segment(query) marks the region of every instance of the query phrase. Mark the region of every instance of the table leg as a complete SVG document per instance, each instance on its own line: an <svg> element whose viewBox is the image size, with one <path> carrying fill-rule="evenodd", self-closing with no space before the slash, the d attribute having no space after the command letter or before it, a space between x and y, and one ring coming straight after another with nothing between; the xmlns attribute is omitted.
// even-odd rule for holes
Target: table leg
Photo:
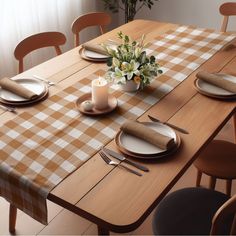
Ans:
<svg viewBox="0 0 236 236"><path fill-rule="evenodd" d="M97 224L98 231L98 235L109 235L109 230L106 229L101 227L98 225Z"/></svg>

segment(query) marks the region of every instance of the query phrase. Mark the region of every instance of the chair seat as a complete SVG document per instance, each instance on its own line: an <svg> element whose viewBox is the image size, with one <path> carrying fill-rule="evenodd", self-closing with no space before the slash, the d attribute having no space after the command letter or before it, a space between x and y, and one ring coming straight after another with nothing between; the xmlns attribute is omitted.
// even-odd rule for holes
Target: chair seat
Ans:
<svg viewBox="0 0 236 236"><path fill-rule="evenodd" d="M218 208L230 198L227 195L213 190L202 188L186 188L174 192L168 195L161 202L158 206L154 214L153 223L153 230L155 235L209 235L211 227L211 222L214 215ZM230 230L230 226L232 222L232 217L224 223L224 227L222 230L221 228L222 234L228 234Z"/></svg>
<svg viewBox="0 0 236 236"><path fill-rule="evenodd" d="M207 147L199 156L194 163L197 169L206 174L212 176L219 178L226 179L235 179L236 177L236 145L232 143L226 141L220 140L213 140Z"/></svg>

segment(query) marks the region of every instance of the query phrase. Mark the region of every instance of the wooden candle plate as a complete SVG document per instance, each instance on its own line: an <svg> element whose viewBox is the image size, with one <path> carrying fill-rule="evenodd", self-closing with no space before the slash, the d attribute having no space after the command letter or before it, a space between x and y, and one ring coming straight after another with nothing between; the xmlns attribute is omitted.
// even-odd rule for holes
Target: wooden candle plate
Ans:
<svg viewBox="0 0 236 236"><path fill-rule="evenodd" d="M109 95L108 100L108 107L104 109L101 110L97 109L94 107L90 110L89 111L85 110L83 106L82 105L83 102L87 100L91 100L91 93L86 93L77 99L75 103L76 103L76 106L81 113L84 114L93 116L96 115L100 115L109 113L115 109L117 107L118 103L116 97L112 96L114 95Z"/></svg>

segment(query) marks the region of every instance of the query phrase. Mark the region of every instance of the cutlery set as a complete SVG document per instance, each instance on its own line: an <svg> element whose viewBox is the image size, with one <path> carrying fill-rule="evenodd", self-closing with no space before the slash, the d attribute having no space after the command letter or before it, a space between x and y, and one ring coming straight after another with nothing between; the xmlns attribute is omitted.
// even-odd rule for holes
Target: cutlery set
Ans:
<svg viewBox="0 0 236 236"><path fill-rule="evenodd" d="M104 147L102 148L103 152L104 152L109 155L119 160L127 163L143 171L148 172L149 170L148 168L135 162L131 161L131 160L126 158L122 155L118 153L114 152L114 151Z"/></svg>
<svg viewBox="0 0 236 236"><path fill-rule="evenodd" d="M107 164L116 166L121 167L125 169L130 172L139 176L143 176L142 175L141 173L134 170L126 166L121 163L116 162L111 160L108 156L111 156L122 162L124 162L128 163L128 164L133 166L140 170L147 172L150 170L148 168L144 166L134 162L129 159L128 159L122 155L107 148L103 147L100 151L99 154L102 158Z"/></svg>
<svg viewBox="0 0 236 236"><path fill-rule="evenodd" d="M139 176L142 176L142 174L122 164L111 160L104 152L100 151L99 153L101 157L107 164L115 166L121 167L125 169L130 172Z"/></svg>

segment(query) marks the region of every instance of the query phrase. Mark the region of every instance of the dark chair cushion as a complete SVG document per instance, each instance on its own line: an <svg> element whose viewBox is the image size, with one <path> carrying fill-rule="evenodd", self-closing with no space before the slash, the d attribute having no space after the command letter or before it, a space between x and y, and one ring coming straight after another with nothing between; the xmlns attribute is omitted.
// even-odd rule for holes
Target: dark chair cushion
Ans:
<svg viewBox="0 0 236 236"><path fill-rule="evenodd" d="M218 208L230 198L227 195L213 190L202 188L186 188L174 192L168 195L161 202L158 206L154 214L153 223L153 231L155 235L209 235L211 227L211 222L214 215ZM221 231L222 234L229 234L232 218L226 221Z"/></svg>

